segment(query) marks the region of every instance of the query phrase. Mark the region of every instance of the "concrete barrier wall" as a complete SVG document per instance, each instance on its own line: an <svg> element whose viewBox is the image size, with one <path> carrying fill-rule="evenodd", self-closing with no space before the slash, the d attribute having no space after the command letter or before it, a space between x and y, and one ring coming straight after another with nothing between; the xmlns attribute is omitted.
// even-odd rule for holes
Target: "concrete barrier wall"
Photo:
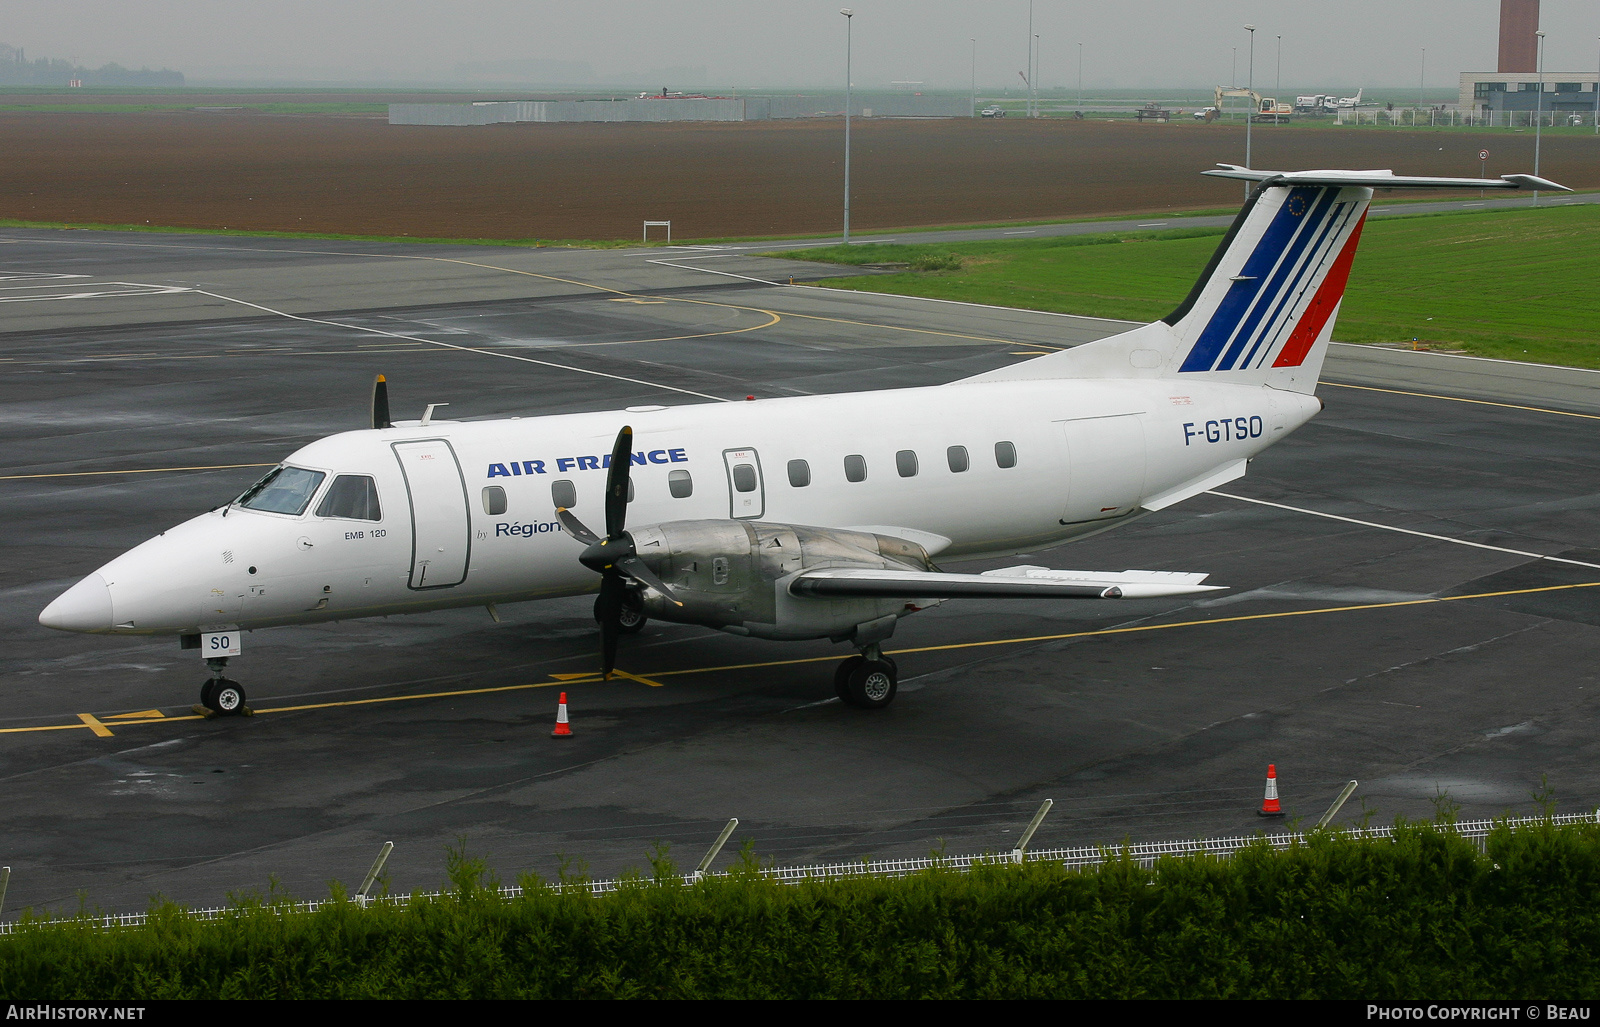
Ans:
<svg viewBox="0 0 1600 1027"><path fill-rule="evenodd" d="M465 126L517 122L664 122L705 121L732 122L842 115L845 102L843 93L720 99L654 99L484 102L469 104L389 104L389 124ZM900 94L853 94L851 105L854 116L877 117L971 117L968 100L961 97L919 96Z"/></svg>
<svg viewBox="0 0 1600 1027"><path fill-rule="evenodd" d="M717 121L730 122L746 120L745 101L736 99L630 99L617 101L562 101L530 102L523 105L530 108L530 116L521 120L540 122L642 122Z"/></svg>

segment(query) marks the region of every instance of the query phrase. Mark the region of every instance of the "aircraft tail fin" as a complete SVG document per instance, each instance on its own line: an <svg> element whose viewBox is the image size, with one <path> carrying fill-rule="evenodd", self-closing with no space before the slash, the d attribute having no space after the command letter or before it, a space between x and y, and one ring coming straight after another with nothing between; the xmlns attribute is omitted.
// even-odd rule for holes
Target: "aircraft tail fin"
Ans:
<svg viewBox="0 0 1600 1027"><path fill-rule="evenodd" d="M1534 188L1560 190L1565 187L1527 175L1511 175L1495 180L1402 177L1387 171L1318 171L1283 173L1228 166L1204 174L1259 182L1187 297L1173 312L1159 321L1110 338L979 376L976 381L1082 377L1157 377L1264 385L1307 394L1315 388L1375 188Z"/></svg>

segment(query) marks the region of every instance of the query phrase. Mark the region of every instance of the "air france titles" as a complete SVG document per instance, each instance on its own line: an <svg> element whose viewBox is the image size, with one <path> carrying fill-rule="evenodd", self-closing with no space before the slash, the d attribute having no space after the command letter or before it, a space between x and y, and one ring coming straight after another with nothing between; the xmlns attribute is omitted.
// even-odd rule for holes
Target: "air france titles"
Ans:
<svg viewBox="0 0 1600 1027"><path fill-rule="evenodd" d="M506 477L552 473L548 465L554 463L553 473L562 473L576 471L609 469L611 460L611 454L557 457L554 461L538 460L513 461L505 463L491 463L488 467L487 478ZM684 448L634 452L630 461L635 465L681 463L689 461Z"/></svg>

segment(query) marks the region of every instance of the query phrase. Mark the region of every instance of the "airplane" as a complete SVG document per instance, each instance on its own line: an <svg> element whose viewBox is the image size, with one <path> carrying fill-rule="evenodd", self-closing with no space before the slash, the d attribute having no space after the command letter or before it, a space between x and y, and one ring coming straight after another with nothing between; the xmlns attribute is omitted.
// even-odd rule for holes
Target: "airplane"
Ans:
<svg viewBox="0 0 1600 1027"><path fill-rule="evenodd" d="M1252 459L1314 417L1324 406L1314 393L1374 188L1570 189L1527 174L1492 180L1396 176L1392 171L1265 171L1223 164L1205 175L1257 183L1189 295L1165 318L1117 335L936 387L460 422L434 419L435 403L417 421L391 421L386 380L375 381L370 428L333 435L300 448L235 499L166 530L82 578L38 615L44 627L105 635L176 635L208 663L200 703L218 714L247 712L244 687L223 675L245 632L286 625L484 605L497 621L499 604L596 592L601 676L612 676L621 637L653 618L772 640L830 639L858 650L836 667L835 692L853 707L883 709L896 697L899 668L881 649L901 618L951 598L1111 600L1204 593L1207 574L1165 571L1075 572L1023 564L974 574L946 571L934 562L1014 556L1117 527L1243 476Z"/></svg>

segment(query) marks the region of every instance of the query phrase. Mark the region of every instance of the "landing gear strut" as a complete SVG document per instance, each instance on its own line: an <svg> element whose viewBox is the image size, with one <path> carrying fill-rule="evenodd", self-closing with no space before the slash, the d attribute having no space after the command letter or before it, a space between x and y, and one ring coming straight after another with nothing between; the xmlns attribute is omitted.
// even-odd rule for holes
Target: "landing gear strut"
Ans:
<svg viewBox="0 0 1600 1027"><path fill-rule="evenodd" d="M215 713L225 715L236 715L244 712L246 696L243 687L238 683L223 676L227 663L226 656L206 659L207 665L213 676L202 685L200 699L202 705Z"/></svg>
<svg viewBox="0 0 1600 1027"><path fill-rule="evenodd" d="M881 709L887 707L896 696L898 681L898 667L894 660L882 654L876 643L864 648L862 655L854 656L843 661L835 671L835 687L839 698L848 704L864 709Z"/></svg>

